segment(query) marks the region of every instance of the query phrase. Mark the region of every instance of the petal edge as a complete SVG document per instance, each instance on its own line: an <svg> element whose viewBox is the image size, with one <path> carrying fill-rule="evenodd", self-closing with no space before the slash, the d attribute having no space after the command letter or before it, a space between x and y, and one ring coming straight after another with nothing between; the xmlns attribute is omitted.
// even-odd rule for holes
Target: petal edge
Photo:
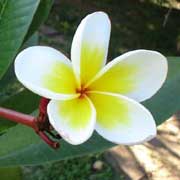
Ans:
<svg viewBox="0 0 180 180"><path fill-rule="evenodd" d="M142 143L151 139L156 136L156 125L152 115L145 107L133 100L118 94L99 92L89 93L89 96L93 103L96 109L97 115L96 131L103 137L108 140L117 144L131 145L136 144Z"/></svg>
<svg viewBox="0 0 180 180"><path fill-rule="evenodd" d="M161 54L159 52L147 50L135 50L126 53L116 58L105 66L102 70L94 79L89 86L91 90L92 89L97 91L101 91L114 93L118 93L129 97L140 102L150 98L161 88L166 79L167 74L168 70L168 66L166 58Z"/></svg>
<svg viewBox="0 0 180 180"><path fill-rule="evenodd" d="M56 101L52 100L48 105L48 113L49 119L51 124L54 128L63 138L65 140L69 143L73 145L78 145L85 142L86 141L90 138L94 130L96 119L96 111L91 101L88 97L84 97L83 99L78 98L76 99L65 101Z"/></svg>
<svg viewBox="0 0 180 180"><path fill-rule="evenodd" d="M52 48L44 46L33 46L24 50L18 54L15 60L15 73L19 81L27 88L39 95L51 99L70 99L75 98L78 96L75 91L76 84L75 79L70 61L64 55L58 51ZM56 86L57 92L52 85ZM59 74L63 72L65 74ZM46 85L50 84L50 86Z"/></svg>

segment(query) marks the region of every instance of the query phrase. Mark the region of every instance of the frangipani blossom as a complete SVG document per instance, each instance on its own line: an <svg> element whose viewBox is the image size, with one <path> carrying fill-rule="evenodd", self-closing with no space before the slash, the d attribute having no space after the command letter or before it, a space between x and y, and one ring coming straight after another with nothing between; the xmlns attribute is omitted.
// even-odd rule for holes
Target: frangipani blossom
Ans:
<svg viewBox="0 0 180 180"><path fill-rule="evenodd" d="M85 17L81 22L74 36L71 51L71 58L72 62L60 52L50 47L39 46L35 46L25 49L16 57L15 64L15 73L20 82L27 88L41 96L51 99L48 105L48 114L50 123L59 134L68 142L75 145L85 142L92 134L95 129L101 136L110 141L115 143L128 145L140 143L152 139L156 134L156 125L152 115L148 110L139 103L153 96L160 88L166 79L167 71L167 62L165 57L156 51L144 50L136 50L128 52L114 59L106 65L110 34L111 25L108 16L102 12L96 12Z"/></svg>

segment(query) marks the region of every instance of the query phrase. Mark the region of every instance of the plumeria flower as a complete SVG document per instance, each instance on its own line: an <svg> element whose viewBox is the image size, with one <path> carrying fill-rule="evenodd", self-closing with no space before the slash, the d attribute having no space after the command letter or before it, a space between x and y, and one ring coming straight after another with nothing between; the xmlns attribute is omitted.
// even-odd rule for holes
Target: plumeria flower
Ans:
<svg viewBox="0 0 180 180"><path fill-rule="evenodd" d="M38 95L51 99L48 105L47 111L50 123L59 134L68 142L74 145L80 144L89 139L95 129L101 136L110 141L119 144L125 144L127 145L140 143L152 139L156 134L156 125L152 115L148 110L139 103L153 96L160 88L166 79L167 71L167 62L165 57L161 54L155 51L145 50L136 50L128 52L116 58L112 61L105 65L107 57L111 25L108 16L103 12L96 12L85 17L81 22L74 36L71 49L71 61L60 52L50 47L40 46L34 46L26 49L19 53L15 61L15 73L20 82L26 87Z"/></svg>

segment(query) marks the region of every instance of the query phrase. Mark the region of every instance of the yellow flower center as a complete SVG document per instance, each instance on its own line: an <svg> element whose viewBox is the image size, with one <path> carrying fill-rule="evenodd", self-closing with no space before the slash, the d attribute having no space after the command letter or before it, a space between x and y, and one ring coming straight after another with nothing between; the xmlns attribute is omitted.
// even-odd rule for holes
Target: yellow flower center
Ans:
<svg viewBox="0 0 180 180"><path fill-rule="evenodd" d="M76 93L80 94L79 98L82 98L87 95L87 93L89 90L90 89L86 87L86 89L82 84L81 87L76 89Z"/></svg>

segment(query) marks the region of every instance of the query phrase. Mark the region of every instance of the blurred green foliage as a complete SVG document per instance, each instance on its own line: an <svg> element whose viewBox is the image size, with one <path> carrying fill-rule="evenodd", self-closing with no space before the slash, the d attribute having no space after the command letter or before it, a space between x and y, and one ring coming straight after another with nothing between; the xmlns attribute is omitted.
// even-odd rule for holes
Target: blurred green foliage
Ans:
<svg viewBox="0 0 180 180"><path fill-rule="evenodd" d="M48 44L53 46L59 49L65 53L69 56L70 54L71 42L76 29L82 18L89 13L96 11L103 11L107 12L110 17L112 24L112 29L109 53L109 60L127 51L135 49L150 49L158 51L168 56L172 55L174 56L180 54L179 44L180 44L179 38L180 30L180 14L178 10L173 9L171 13L168 18L167 23L163 27L164 20L169 8L159 6L151 1L145 0L102 0L104 1L88 0L84 1L76 0L72 1L68 0L62 0L60 1L56 1L46 25L52 28L55 32L51 34L41 35L41 44Z"/></svg>
<svg viewBox="0 0 180 180"><path fill-rule="evenodd" d="M3 180L22 180L22 172L20 167L6 167L4 168L0 168L0 179Z"/></svg>
<svg viewBox="0 0 180 180"><path fill-rule="evenodd" d="M83 158L78 158L71 160L65 160L57 163L51 164L46 164L41 166L31 167L25 167L23 168L24 172L24 180L111 180L114 178L113 174L112 169L104 160L102 156L103 155L95 155L91 156L87 156ZM104 164L103 165L101 170L97 170L93 169L93 164L98 160L102 160L100 161ZM123 176L121 176L119 180L124 180Z"/></svg>

